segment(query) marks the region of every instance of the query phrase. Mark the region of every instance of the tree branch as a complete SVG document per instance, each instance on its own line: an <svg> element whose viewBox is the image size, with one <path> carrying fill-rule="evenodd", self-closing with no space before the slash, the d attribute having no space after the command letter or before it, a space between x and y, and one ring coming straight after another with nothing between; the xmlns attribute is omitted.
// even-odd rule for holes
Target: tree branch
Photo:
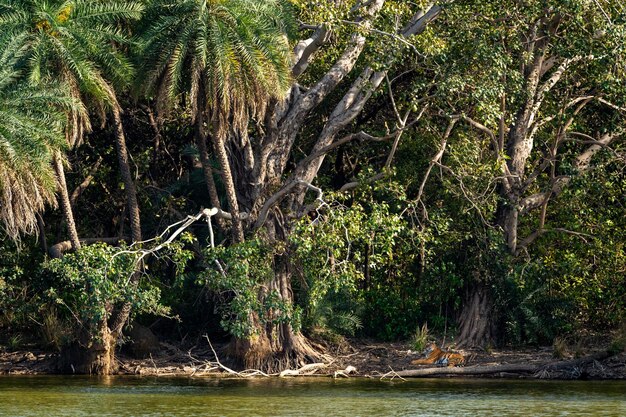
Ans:
<svg viewBox="0 0 626 417"><path fill-rule="evenodd" d="M70 203L73 207L77 200L85 189L90 185L93 180L95 174L99 168L103 160L102 156L99 156L95 164L93 165L88 174L82 182L75 188L70 197Z"/></svg>
<svg viewBox="0 0 626 417"><path fill-rule="evenodd" d="M308 189L315 191L317 194L316 200L317 200L323 203L323 192L321 188L314 186L308 182L300 179L294 179L266 200L259 213L259 215L255 224L255 229L261 228L267 219L268 213L271 208L299 186L304 186Z"/></svg>
<svg viewBox="0 0 626 417"><path fill-rule="evenodd" d="M296 45L294 53L294 61L296 62L292 68L292 75L295 79L306 70L309 64L310 60L314 53L318 51L321 46L327 41L329 32L325 25L321 25L315 28L315 31L311 37L301 41Z"/></svg>

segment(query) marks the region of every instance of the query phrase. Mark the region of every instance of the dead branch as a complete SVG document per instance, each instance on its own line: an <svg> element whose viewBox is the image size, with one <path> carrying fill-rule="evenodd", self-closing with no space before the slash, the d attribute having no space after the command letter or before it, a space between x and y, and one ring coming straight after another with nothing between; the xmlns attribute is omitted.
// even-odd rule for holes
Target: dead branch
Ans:
<svg viewBox="0 0 626 417"><path fill-rule="evenodd" d="M333 377L335 379L339 377L345 378L349 378L350 376L349 375L353 373L357 373L357 369L353 366L348 366L343 370L338 370L334 372Z"/></svg>
<svg viewBox="0 0 626 417"><path fill-rule="evenodd" d="M73 207L77 200L85 189L90 185L93 180L95 174L99 168L103 160L102 156L99 156L95 164L93 165L88 174L82 182L75 188L70 197L70 203Z"/></svg>
<svg viewBox="0 0 626 417"><path fill-rule="evenodd" d="M280 372L279 377L298 376L309 375L313 375L319 370L327 368L329 364L323 363L313 363L311 364L307 364L296 370L287 369Z"/></svg>
<svg viewBox="0 0 626 417"><path fill-rule="evenodd" d="M253 376L261 375L267 377L271 376L259 370L250 369L240 372L235 371L221 363L217 354L207 334L203 336L207 341L212 352L213 352L217 365L223 370L233 375L244 378L255 377Z"/></svg>
<svg viewBox="0 0 626 417"><path fill-rule="evenodd" d="M394 378L398 378L402 380L402 381L406 381L407 380L400 375L394 370L389 365L390 371L382 375L379 380L384 380L385 378L389 378L391 382Z"/></svg>

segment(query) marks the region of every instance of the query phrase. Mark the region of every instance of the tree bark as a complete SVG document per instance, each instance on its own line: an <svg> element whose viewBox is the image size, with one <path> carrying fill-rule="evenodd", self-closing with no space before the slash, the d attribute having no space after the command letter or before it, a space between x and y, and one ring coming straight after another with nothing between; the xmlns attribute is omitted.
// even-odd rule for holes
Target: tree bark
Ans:
<svg viewBox="0 0 626 417"><path fill-rule="evenodd" d="M85 330L79 340L68 346L62 350L59 359L58 367L60 372L85 375L110 375L116 371L115 352L117 337L112 334L105 322L102 322L98 327L89 331Z"/></svg>
<svg viewBox="0 0 626 417"><path fill-rule="evenodd" d="M59 193L60 193L61 206L65 222L66 223L70 239L72 250L76 251L81 247L74 218L71 204L67 187L63 164L62 159L58 152L54 155L54 166L57 176Z"/></svg>
<svg viewBox="0 0 626 417"><path fill-rule="evenodd" d="M595 363L606 359L612 356L611 352L602 351L582 358L565 361L557 361L538 365L528 364L511 364L489 365L481 365L465 367L436 367L420 369L414 369L399 371L395 375L402 377L425 377L455 375L491 376L500 374L501 377L509 377L513 375L527 375L535 378L550 379L571 379L582 378L585 373L585 368Z"/></svg>
<svg viewBox="0 0 626 417"><path fill-rule="evenodd" d="M256 334L247 338L233 340L230 347L231 354L239 364L248 369L259 369L269 373L278 372L285 369L298 368L310 362L318 362L327 359L325 355L317 349L313 347L301 333L295 330L290 322L267 324L261 323L256 315L250 318L256 327ZM275 255L274 264L274 273L271 280L267 285L267 289L259 297L267 297L270 291L275 293L285 305L292 306L294 301L291 286L291 270L288 252ZM272 215L266 223L266 228L270 241L286 241L287 231L280 215Z"/></svg>
<svg viewBox="0 0 626 417"><path fill-rule="evenodd" d="M199 81L199 91L197 95L197 112L195 116L195 135L199 153L199 157L210 199L211 206L216 208L221 209L221 205L215 181L213 175L213 171L210 163L208 150L206 142L207 138L204 125L204 113L205 107L204 96L205 94L202 80ZM217 218L216 220L219 228L224 232L227 230L226 224L223 218Z"/></svg>
<svg viewBox="0 0 626 417"><path fill-rule="evenodd" d="M135 184L131 173L124 131L119 107L114 107L113 112L113 116L115 132L115 142L117 151L118 161L121 176L124 184L131 227L131 237L133 242L140 242L142 239L140 213Z"/></svg>
<svg viewBox="0 0 626 417"><path fill-rule="evenodd" d="M96 328L88 330L83 338L75 349L70 349L68 353L76 355L75 364L72 364L72 370L77 373L86 374L109 375L114 371L115 361L115 347L123 327L131 314L131 304L127 302L121 306L117 312L113 312L113 306L108 310L113 315L110 319L113 325L109 328L109 320L103 319ZM130 169L124 131L121 118L120 108L116 106L112 110L115 133L115 140L120 174L124 183L131 228L131 239L133 243L142 241L140 216L136 190ZM142 266L139 265L132 275L131 280L133 285L138 285Z"/></svg>
<svg viewBox="0 0 626 417"><path fill-rule="evenodd" d="M475 281L469 285L458 322L459 326L459 334L456 341L458 347L467 348L482 348L494 345L496 341L495 326L497 319L494 315L493 295L490 288L484 283Z"/></svg>
<svg viewBox="0 0 626 417"><path fill-rule="evenodd" d="M216 155L221 167L222 177L225 188L229 208L228 210L232 216L232 240L235 244L244 242L244 236L243 227L240 215L239 207L236 190L225 145L225 139L221 137L216 126L213 126L213 141Z"/></svg>

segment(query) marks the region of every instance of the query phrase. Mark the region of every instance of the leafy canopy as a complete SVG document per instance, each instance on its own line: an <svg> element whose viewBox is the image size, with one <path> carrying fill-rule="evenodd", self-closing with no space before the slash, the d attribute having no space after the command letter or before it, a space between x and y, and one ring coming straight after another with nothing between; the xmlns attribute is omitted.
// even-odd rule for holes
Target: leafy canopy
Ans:
<svg viewBox="0 0 626 417"><path fill-rule="evenodd" d="M197 97L202 95L213 120L224 135L227 125L237 131L245 131L251 116L261 118L270 98L283 96L291 85L288 34L293 26L292 17L287 3L279 0L156 0L146 14L145 22L152 22L141 35L141 48L140 52L146 72L145 76L140 77L143 92L156 92L162 110L175 100L182 91L189 91L194 117L199 111Z"/></svg>
<svg viewBox="0 0 626 417"><path fill-rule="evenodd" d="M21 73L16 69L16 65L24 56L24 51L15 45L21 41L16 39L0 50L0 218L9 237L18 239L20 233L32 233L36 231L36 213L43 210L46 204L55 204L54 190L56 185L54 171L51 163L54 153L64 147L64 110L72 108L72 101L60 89L49 89L42 86L33 87L19 80Z"/></svg>
<svg viewBox="0 0 626 417"><path fill-rule="evenodd" d="M132 65L118 46L128 44L129 40L125 26L129 21L139 19L143 9L142 3L135 1L69 0L0 0L0 45L10 45L15 50L21 50L25 54L20 64L24 69L24 75L32 83L51 81L67 86L72 97L95 106L103 117L105 107L118 106L114 88L129 84L134 74ZM82 136L82 131L90 129L89 121L82 113L74 112L72 116L73 126L72 144Z"/></svg>

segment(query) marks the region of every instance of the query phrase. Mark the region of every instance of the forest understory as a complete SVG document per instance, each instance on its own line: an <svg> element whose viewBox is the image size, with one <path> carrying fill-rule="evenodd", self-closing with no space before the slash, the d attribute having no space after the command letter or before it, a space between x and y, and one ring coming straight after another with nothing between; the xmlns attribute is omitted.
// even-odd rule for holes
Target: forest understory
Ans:
<svg viewBox="0 0 626 417"><path fill-rule="evenodd" d="M626 379L626 351L609 353L603 348L610 340L609 336L593 337L595 345L586 344L568 348L557 354L554 346L515 348L461 350L467 361L463 367L447 367L432 365L412 365L411 362L422 355L411 348L410 343L387 343L364 339L345 340L340 347L327 348L329 362L308 364L300 368L268 375L258 370L234 370L227 356L228 345L224 343L209 344L206 338L200 338L195 345L160 342L158 350L141 359L124 348L116 357L118 376L217 378L309 377L349 378L360 377L400 381L407 378L491 378L577 380L615 380ZM22 350L10 351L0 348L0 375L47 375L58 374L59 354L38 350Z"/></svg>
<svg viewBox="0 0 626 417"><path fill-rule="evenodd" d="M626 335L626 11L622 0L452 0L430 1L378 0L0 0L0 373L42 373L248 376L280 373L395 378L425 376L487 376L582 379L623 378ZM464 352L469 362L461 368L412 369L426 339L450 333L445 344ZM145 349L129 348L134 322L155 323L160 320L168 330L157 329ZM220 345L214 350L202 335L192 343L181 335L206 333ZM35 345L58 353L35 351ZM500 351L496 346L524 347Z"/></svg>

